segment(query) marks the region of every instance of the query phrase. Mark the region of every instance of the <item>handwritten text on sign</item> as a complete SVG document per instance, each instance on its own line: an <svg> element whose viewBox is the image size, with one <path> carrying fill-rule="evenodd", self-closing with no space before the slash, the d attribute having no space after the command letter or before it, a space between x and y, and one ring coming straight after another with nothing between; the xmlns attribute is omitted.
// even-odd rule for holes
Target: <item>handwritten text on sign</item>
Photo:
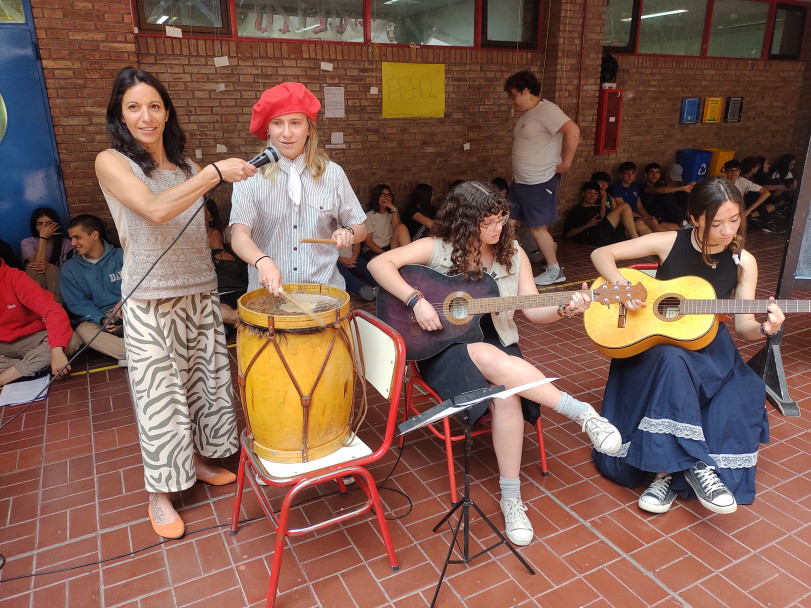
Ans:
<svg viewBox="0 0 811 608"><path fill-rule="evenodd" d="M423 117L443 117L445 110L445 64L423 64L382 62L383 103L382 118Z"/></svg>

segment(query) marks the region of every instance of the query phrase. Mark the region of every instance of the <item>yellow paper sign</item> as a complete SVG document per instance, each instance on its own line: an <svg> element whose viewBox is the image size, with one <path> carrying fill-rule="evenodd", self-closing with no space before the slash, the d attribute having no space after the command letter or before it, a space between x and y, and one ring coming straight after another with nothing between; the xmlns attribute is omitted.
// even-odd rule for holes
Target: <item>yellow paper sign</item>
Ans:
<svg viewBox="0 0 811 608"><path fill-rule="evenodd" d="M704 101L704 111L702 121L704 123L713 123L720 122L722 98L718 97L707 97Z"/></svg>
<svg viewBox="0 0 811 608"><path fill-rule="evenodd" d="M426 64L382 62L383 105L382 118L425 117L444 117L445 107L445 64Z"/></svg>

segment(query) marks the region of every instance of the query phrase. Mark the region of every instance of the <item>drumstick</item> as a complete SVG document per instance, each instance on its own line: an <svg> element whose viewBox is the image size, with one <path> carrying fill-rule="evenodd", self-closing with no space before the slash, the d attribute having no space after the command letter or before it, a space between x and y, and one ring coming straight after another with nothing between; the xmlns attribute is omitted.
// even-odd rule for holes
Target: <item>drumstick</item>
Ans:
<svg viewBox="0 0 811 608"><path fill-rule="evenodd" d="M336 240L332 239L315 239L301 238L299 243L310 244L336 244Z"/></svg>
<svg viewBox="0 0 811 608"><path fill-rule="evenodd" d="M295 307L315 322L322 328L326 327L325 323L318 317L313 312L312 308L295 298L281 287L279 289L279 294Z"/></svg>

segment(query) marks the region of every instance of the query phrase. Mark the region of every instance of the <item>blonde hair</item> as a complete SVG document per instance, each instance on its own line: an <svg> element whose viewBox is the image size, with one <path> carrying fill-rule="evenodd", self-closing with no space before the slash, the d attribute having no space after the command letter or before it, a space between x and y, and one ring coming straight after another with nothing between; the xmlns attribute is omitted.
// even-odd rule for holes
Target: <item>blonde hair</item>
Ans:
<svg viewBox="0 0 811 608"><path fill-rule="evenodd" d="M307 121L309 128L309 135L304 147L305 163L313 179L317 180L321 178L329 162L329 158L325 152L318 149L318 137L316 125L308 116ZM271 163L263 167L259 170L266 179L274 180L279 170L278 163ZM270 137L268 136L265 147L269 147L273 145Z"/></svg>

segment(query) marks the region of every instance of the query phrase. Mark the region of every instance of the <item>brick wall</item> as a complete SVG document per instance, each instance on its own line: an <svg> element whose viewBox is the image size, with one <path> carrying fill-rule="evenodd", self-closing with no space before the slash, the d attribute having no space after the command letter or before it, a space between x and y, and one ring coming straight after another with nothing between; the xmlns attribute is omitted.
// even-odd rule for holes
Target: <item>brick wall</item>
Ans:
<svg viewBox="0 0 811 608"><path fill-rule="evenodd" d="M95 155L107 146L104 130L106 106L114 76L119 68L137 62L129 0L32 0L32 9L42 60L58 151L65 180L65 186L71 215L87 212L109 216L95 177L93 165Z"/></svg>
<svg viewBox="0 0 811 608"><path fill-rule="evenodd" d="M415 183L428 182L440 196L456 178L490 180L497 175L510 178L511 108L502 89L505 78L516 70L530 69L543 76L543 95L559 104L582 128L582 139L573 169L562 184L561 211L575 203L580 184L596 169L614 170L623 159L671 165L679 148L718 147L737 150L739 157L755 153L775 157L787 149L801 157L805 151L801 133L809 133L811 113L800 104L802 86L809 87L805 62L776 62L616 55L621 67L617 85L625 91L619 154L593 155L605 0L578 0L544 3L550 22L542 28L541 52L485 51L426 48L160 38L133 35L129 0L32 0L32 4L71 213L91 212L110 217L93 175L93 158L105 146L104 113L113 76L124 65L137 65L160 76L170 91L189 139L187 152L202 149L201 165L217 159L216 143L227 145L229 155L251 158L262 146L248 131L251 108L263 90L286 79L305 82L323 102L322 86L345 86L347 118L318 120L322 147L334 131L344 132L345 150L329 150L330 157L343 166L363 202L374 184L386 181L402 204ZM381 96L368 94L371 86L381 86L381 62L444 63L446 70L446 110L444 118L381 119ZM743 96L743 122L707 125L678 125L681 97ZM231 65L215 69L212 58L227 54ZM228 206L228 188L216 195L223 208ZM321 60L335 64L332 72L320 71ZM224 92L215 91L218 82L225 85Z"/></svg>

